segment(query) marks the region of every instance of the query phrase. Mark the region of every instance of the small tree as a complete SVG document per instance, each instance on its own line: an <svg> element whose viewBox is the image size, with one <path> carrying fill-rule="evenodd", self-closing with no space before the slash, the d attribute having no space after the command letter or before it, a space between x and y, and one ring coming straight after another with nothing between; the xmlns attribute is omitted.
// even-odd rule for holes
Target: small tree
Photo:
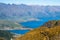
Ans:
<svg viewBox="0 0 60 40"><path fill-rule="evenodd" d="M12 37L12 35L9 31L5 30L0 30L0 37L7 39L5 40L10 40Z"/></svg>

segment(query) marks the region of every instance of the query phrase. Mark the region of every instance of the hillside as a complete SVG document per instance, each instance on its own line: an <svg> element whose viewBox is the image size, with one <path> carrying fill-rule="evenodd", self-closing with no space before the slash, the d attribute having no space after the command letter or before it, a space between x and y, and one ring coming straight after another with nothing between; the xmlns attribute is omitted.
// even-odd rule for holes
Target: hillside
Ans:
<svg viewBox="0 0 60 40"><path fill-rule="evenodd" d="M21 37L17 37L16 40L60 40L60 20L57 21L53 20L55 21L50 21L46 23L42 26L39 28L33 30L27 33L23 36Z"/></svg>
<svg viewBox="0 0 60 40"><path fill-rule="evenodd" d="M10 40L13 36L13 34L5 30L0 30L0 40Z"/></svg>
<svg viewBox="0 0 60 40"><path fill-rule="evenodd" d="M9 29L12 29L21 28L22 26L16 22L5 20L0 20L0 30L2 30L7 29L5 30Z"/></svg>

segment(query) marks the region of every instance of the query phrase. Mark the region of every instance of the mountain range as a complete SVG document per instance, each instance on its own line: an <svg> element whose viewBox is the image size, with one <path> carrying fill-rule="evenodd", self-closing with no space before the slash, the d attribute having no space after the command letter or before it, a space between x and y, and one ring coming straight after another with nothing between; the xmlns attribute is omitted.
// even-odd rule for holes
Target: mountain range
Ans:
<svg viewBox="0 0 60 40"><path fill-rule="evenodd" d="M43 6L37 5L28 5L22 4L18 5L14 4L10 4L0 3L0 19L4 19L13 20L23 20L23 21L27 19L27 20L31 18L35 19L33 20L37 19L44 20L46 18L48 20L55 20L58 19L56 20L60 19L60 6L51 6L47 5L49 6L45 6L41 5Z"/></svg>

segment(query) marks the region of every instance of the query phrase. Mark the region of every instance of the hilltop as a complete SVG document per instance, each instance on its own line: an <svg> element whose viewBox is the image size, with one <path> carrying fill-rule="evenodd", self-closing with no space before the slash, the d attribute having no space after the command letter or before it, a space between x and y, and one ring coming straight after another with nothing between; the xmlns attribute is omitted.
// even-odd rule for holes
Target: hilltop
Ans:
<svg viewBox="0 0 60 40"><path fill-rule="evenodd" d="M60 38L60 20L57 21L53 20L55 21L50 21L46 23L39 28L37 28L27 33L23 36L21 37L17 37L16 40L60 40L59 36Z"/></svg>

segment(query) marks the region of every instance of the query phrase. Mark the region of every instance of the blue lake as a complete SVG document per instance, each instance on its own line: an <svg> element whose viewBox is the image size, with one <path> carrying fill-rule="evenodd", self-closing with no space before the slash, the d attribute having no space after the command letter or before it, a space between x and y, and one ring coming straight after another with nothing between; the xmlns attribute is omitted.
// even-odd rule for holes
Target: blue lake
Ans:
<svg viewBox="0 0 60 40"><path fill-rule="evenodd" d="M37 28L39 27L45 23L45 21L30 21L26 22L18 23L21 24L23 27L28 28L34 28L32 29ZM28 30L8 30L11 32L19 34L24 34L30 31Z"/></svg>
<svg viewBox="0 0 60 40"><path fill-rule="evenodd" d="M22 22L18 23L21 24L23 27L28 28L34 28L32 29L37 28L39 27L45 23L49 20L59 20L59 18L54 18L50 17L52 18L40 18L44 20L42 21L32 21ZM11 32L19 34L24 34L30 31L28 30L10 30Z"/></svg>
<svg viewBox="0 0 60 40"><path fill-rule="evenodd" d="M27 21L29 22L24 22L20 23L23 27L28 28L37 28L44 24L46 21Z"/></svg>
<svg viewBox="0 0 60 40"><path fill-rule="evenodd" d="M28 30L10 30L8 31L13 33L20 34L24 34L30 31Z"/></svg>

